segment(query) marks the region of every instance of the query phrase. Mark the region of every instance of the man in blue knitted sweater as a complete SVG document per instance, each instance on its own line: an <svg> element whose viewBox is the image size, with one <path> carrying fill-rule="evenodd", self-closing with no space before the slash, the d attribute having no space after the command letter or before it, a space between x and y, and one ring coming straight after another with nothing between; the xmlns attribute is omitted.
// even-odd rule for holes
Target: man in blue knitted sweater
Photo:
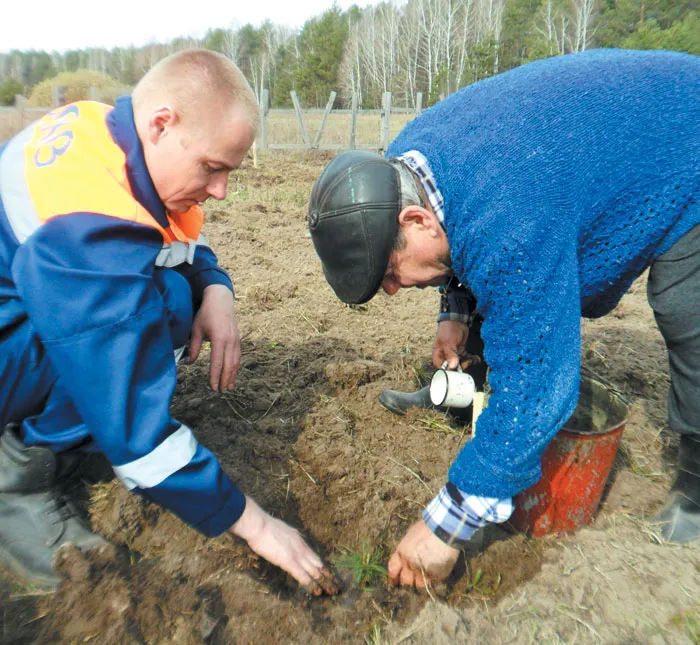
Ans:
<svg viewBox="0 0 700 645"><path fill-rule="evenodd" d="M479 318L492 395L479 421L479 434L463 448L449 471L448 482L401 541L389 562L390 582L418 586L447 577L461 547L481 525L507 520L512 510L512 497L538 481L542 452L574 410L578 399L581 349L580 317L600 317L613 309L634 280L650 265L649 300L668 348L671 372L670 427L681 435L679 474L661 518L664 537L678 543L700 538L700 258L700 58L677 53L597 50L533 63L469 86L415 118L390 145L386 159L353 150L335 157L317 180L311 198L308 226L327 279L339 298L348 304L368 301L381 287L390 295L405 287L443 286L446 290L432 360L457 367L474 318Z"/></svg>

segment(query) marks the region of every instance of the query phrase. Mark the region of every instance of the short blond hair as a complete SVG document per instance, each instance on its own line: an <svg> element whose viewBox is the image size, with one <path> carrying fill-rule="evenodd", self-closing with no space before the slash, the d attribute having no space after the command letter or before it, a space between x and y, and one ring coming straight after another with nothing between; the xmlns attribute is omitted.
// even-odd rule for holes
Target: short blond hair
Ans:
<svg viewBox="0 0 700 645"><path fill-rule="evenodd" d="M248 118L253 131L257 132L260 121L260 112L253 92L248 82L238 67L226 57L213 51L202 49L191 49L176 53L161 60L150 69L134 88L132 98L135 112L156 102L169 101L184 123L211 112L212 107L226 108L235 106L241 109Z"/></svg>

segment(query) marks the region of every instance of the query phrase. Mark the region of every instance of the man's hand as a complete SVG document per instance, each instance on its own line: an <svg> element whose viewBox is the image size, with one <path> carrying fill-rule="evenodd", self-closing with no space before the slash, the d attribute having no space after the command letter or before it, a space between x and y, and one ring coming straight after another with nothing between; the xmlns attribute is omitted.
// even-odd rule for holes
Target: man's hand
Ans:
<svg viewBox="0 0 700 645"><path fill-rule="evenodd" d="M280 520L272 517L260 508L252 498L246 496L246 508L237 522L229 529L231 533L246 540L251 549L270 562L278 566L295 578L302 586L315 595L319 595L324 591L330 595L339 593L339 583L325 567L322 561L305 542L298 531Z"/></svg>
<svg viewBox="0 0 700 645"><path fill-rule="evenodd" d="M210 384L214 391L232 390L240 362L240 336L238 331L235 304L232 292L226 286L215 284L205 288L202 303L193 323L189 352L192 362L198 357L203 340L208 338L211 343Z"/></svg>
<svg viewBox="0 0 700 645"><path fill-rule="evenodd" d="M440 368L446 360L447 362L447 368L453 370L458 367L460 356L464 351L468 336L469 331L469 327L465 324L454 321L443 321L438 324L438 329L434 343L433 350L433 367Z"/></svg>
<svg viewBox="0 0 700 645"><path fill-rule="evenodd" d="M458 558L459 550L449 546L436 537L424 522L420 520L411 526L391 557L388 564L388 575L390 584L394 585L413 586L420 588L439 582L447 578L454 566Z"/></svg>

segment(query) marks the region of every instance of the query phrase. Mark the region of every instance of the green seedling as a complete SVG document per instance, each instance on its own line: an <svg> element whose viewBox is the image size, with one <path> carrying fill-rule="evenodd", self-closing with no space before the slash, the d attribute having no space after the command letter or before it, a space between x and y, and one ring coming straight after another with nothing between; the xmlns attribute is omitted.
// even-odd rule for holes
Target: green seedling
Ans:
<svg viewBox="0 0 700 645"><path fill-rule="evenodd" d="M372 550L364 541L357 551L353 551L349 549L345 549L343 554L334 561L337 568L346 570L351 574L353 582L355 586L366 591L370 590L377 584L378 580L387 575L387 569L382 565L383 555L381 550Z"/></svg>
<svg viewBox="0 0 700 645"><path fill-rule="evenodd" d="M430 376L426 370L422 366L418 366L413 368L414 375L416 382L419 387L425 386L430 380Z"/></svg>
<svg viewBox="0 0 700 645"><path fill-rule="evenodd" d="M365 637L365 641L367 645L382 645L381 634L381 629L378 624L374 624L371 631L368 636Z"/></svg>
<svg viewBox="0 0 700 645"><path fill-rule="evenodd" d="M248 187L242 187L238 185L235 190L229 192L224 203L224 204L228 203L230 204L238 202L246 201L250 201L250 193Z"/></svg>
<svg viewBox="0 0 700 645"><path fill-rule="evenodd" d="M700 645L700 604L699 602L695 609L686 610L675 616L671 619L671 623L675 626L683 629L690 640L694 645Z"/></svg>
<svg viewBox="0 0 700 645"><path fill-rule="evenodd" d="M483 571L479 568L474 575L472 580L469 585L468 589L471 591L475 591L484 596L494 596L498 590L502 581L502 577L499 573L496 581L493 586L489 587L483 584Z"/></svg>

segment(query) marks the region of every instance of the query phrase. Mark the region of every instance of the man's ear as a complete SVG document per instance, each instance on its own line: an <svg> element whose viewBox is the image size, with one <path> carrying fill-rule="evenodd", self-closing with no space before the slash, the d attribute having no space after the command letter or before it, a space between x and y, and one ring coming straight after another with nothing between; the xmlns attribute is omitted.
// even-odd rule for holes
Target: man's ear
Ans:
<svg viewBox="0 0 700 645"><path fill-rule="evenodd" d="M416 226L423 230L428 230L434 228L434 223L437 221L434 215L428 210L418 205L408 205L399 214L398 218L400 226Z"/></svg>
<svg viewBox="0 0 700 645"><path fill-rule="evenodd" d="M148 137L152 144L157 144L163 137L167 136L170 127L174 126L177 122L177 114L169 105L162 105L153 109L150 115L148 123Z"/></svg>

